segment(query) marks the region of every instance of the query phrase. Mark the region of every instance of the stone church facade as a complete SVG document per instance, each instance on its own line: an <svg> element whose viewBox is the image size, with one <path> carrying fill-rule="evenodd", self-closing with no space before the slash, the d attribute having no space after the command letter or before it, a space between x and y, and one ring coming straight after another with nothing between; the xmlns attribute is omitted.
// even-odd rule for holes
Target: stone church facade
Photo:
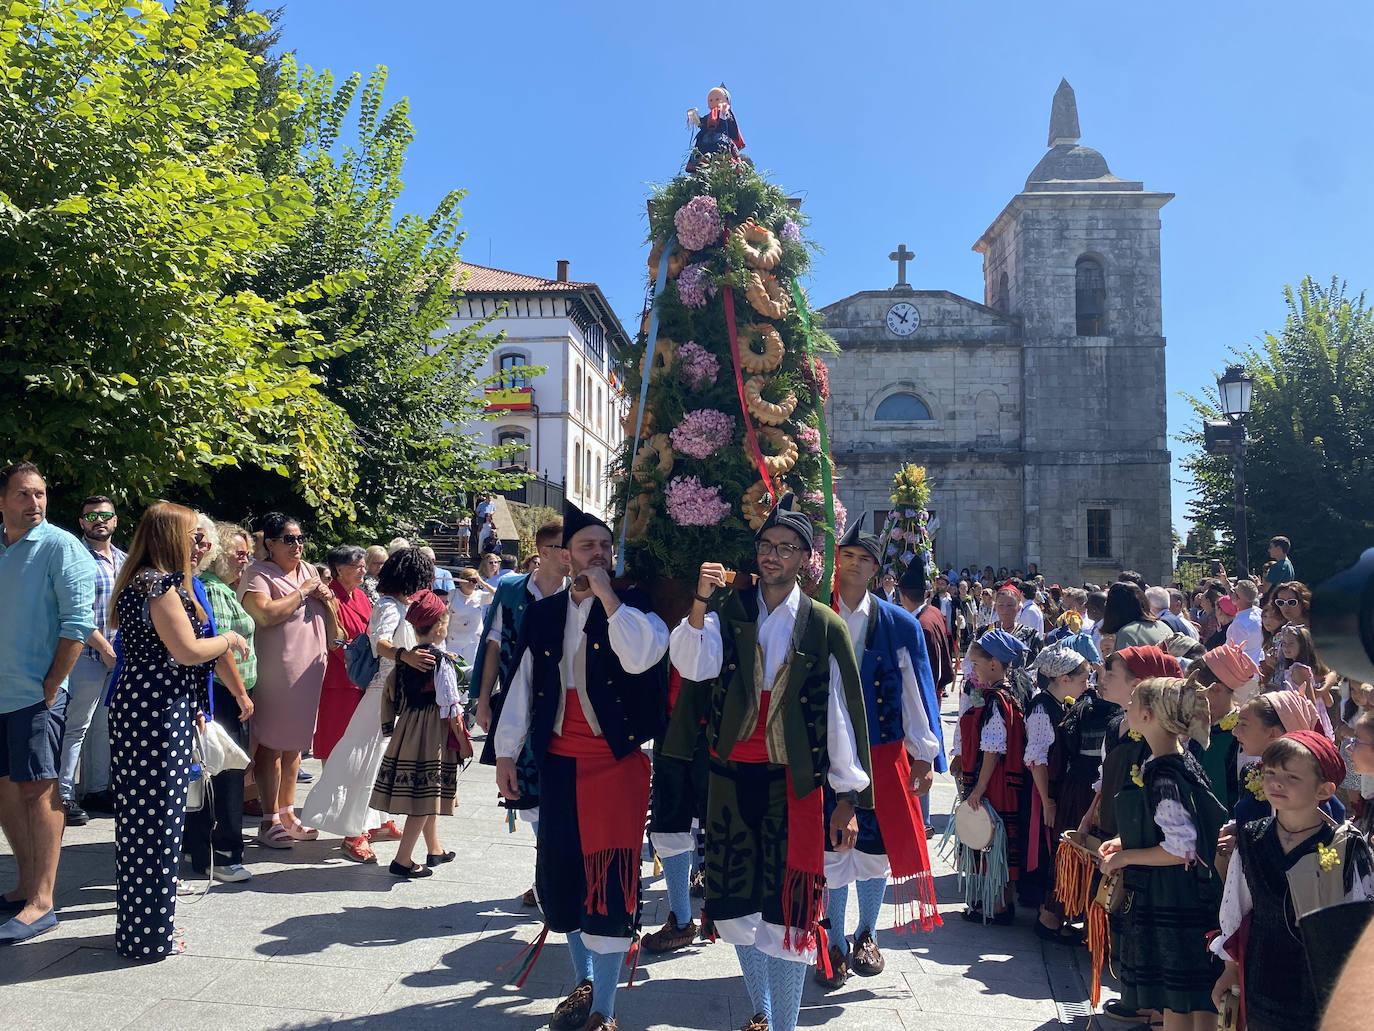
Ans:
<svg viewBox="0 0 1374 1031"><path fill-rule="evenodd" d="M1065 585L1109 581L1123 568L1139 569L1153 583L1167 582L1170 568L1170 459L1166 432L1165 353L1161 306L1160 209L1173 197L1112 175L1101 153L1080 145L1074 92L1064 81L1054 97L1047 154L972 248L984 258L984 297L981 303L944 291L915 289L905 282L906 246L894 253L900 280L892 289L863 291L824 307L825 327L843 350L831 358L830 416L838 495L851 513L868 512L871 526L888 511L891 479L900 463L924 464L933 482L931 506L940 522L934 548L939 565L1038 566L1048 579Z"/></svg>

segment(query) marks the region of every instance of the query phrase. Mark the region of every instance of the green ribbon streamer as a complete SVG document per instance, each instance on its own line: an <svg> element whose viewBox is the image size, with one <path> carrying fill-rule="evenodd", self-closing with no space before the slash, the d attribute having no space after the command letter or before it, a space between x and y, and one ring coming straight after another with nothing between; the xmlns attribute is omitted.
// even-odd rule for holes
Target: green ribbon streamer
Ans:
<svg viewBox="0 0 1374 1031"><path fill-rule="evenodd" d="M820 455L827 516L826 536L827 544L823 558L822 591L833 590L833 570L836 547L834 493L831 456L823 401L817 392L815 424L820 436ZM792 295L797 313L803 329L803 339L808 361L812 363L812 374L814 379L814 352L811 340L811 322L798 281L794 277L791 282Z"/></svg>

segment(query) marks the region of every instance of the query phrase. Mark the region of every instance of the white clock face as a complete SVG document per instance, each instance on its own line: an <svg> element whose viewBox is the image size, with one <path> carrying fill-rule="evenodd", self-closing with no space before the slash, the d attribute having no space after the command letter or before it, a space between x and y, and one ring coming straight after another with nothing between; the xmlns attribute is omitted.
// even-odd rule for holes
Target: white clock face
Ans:
<svg viewBox="0 0 1374 1031"><path fill-rule="evenodd" d="M898 336L908 336L918 328L920 321L920 313L914 305L908 302L898 302L889 309L886 318L886 325L890 332Z"/></svg>

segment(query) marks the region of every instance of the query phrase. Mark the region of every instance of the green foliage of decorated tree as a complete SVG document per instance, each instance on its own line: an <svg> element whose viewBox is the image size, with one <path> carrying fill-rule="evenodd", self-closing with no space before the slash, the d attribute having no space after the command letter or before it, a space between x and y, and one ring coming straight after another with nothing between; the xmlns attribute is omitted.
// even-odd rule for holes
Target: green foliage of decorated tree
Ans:
<svg viewBox="0 0 1374 1031"><path fill-rule="evenodd" d="M893 488L889 499L892 505L879 534L884 551L880 567L882 573L891 573L900 582L913 563L924 570L927 583L933 585L939 570L934 560L927 513L931 490L931 486L924 467L913 463L902 467L894 475Z"/></svg>
<svg viewBox="0 0 1374 1031"><path fill-rule="evenodd" d="M170 11L159 3L0 0L0 404L0 438L10 442L9 458L31 457L43 463L58 503L92 489L132 502L175 493L180 484L207 484L217 468L252 465L289 479L307 502L328 515L350 509L353 446L343 410L323 395L309 364L330 354L304 309L343 285L335 276L312 281L271 300L234 284L255 273L257 261L295 235L310 214L309 192L295 175L264 176L253 156L300 100L288 91L262 110L235 104L235 97L257 88L255 64L224 32L208 32L211 17L223 17L205 0L181 0ZM266 21L248 14L238 31L264 32Z"/></svg>
<svg viewBox="0 0 1374 1031"><path fill-rule="evenodd" d="M1272 535L1285 535L1294 542L1293 561L1301 579L1313 584L1348 564L1374 540L1374 317L1362 294L1352 298L1338 279L1324 289L1308 276L1297 288L1284 287L1288 313L1283 328L1234 353L1255 379L1252 408L1245 425L1251 442L1246 454L1250 568L1258 571L1267 557L1265 546ZM1234 551L1232 460L1229 455L1209 455L1202 450L1201 422L1180 439L1198 449L1183 465L1193 478L1190 514L1200 540L1219 530L1229 553ZM1200 420L1220 418L1219 400L1213 390L1188 398Z"/></svg>
<svg viewBox="0 0 1374 1031"><path fill-rule="evenodd" d="M782 191L747 165L722 155L703 162L694 173L681 175L659 191L650 203L651 283L662 264L666 275L653 303L658 329L650 368L643 368L650 318L647 314L638 338L639 352L621 370L631 403L614 495L616 518L626 520L628 569L639 577L694 578L701 561L718 560L733 568L753 568L752 528L759 526L778 493L792 491L817 528L816 551L805 573L813 590L821 580L830 527L821 404L828 395L828 373L817 352L836 349L832 341L814 328L797 281L808 269L810 253L800 234L806 220ZM650 380L641 420L638 399L646 373ZM729 311L733 310L739 365L731 341ZM842 524L843 510L835 499L836 520Z"/></svg>

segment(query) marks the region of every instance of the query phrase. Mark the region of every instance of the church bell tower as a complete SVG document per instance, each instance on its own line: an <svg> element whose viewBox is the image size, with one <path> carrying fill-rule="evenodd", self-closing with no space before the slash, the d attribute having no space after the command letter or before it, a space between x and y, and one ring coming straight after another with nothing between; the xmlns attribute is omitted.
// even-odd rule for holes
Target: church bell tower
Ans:
<svg viewBox="0 0 1374 1031"><path fill-rule="evenodd" d="M1107 581L1123 568L1136 568L1156 584L1170 581L1170 469L1166 427L1165 354L1161 303L1160 210L1174 196L1113 175L1101 153L1081 144L1075 93L1062 80L1052 100L1047 150L1017 193L973 247L984 259L985 304L1020 321L1023 347L1022 446L1025 456L1025 555L1042 569L1067 578L1076 570L1084 580Z"/></svg>

